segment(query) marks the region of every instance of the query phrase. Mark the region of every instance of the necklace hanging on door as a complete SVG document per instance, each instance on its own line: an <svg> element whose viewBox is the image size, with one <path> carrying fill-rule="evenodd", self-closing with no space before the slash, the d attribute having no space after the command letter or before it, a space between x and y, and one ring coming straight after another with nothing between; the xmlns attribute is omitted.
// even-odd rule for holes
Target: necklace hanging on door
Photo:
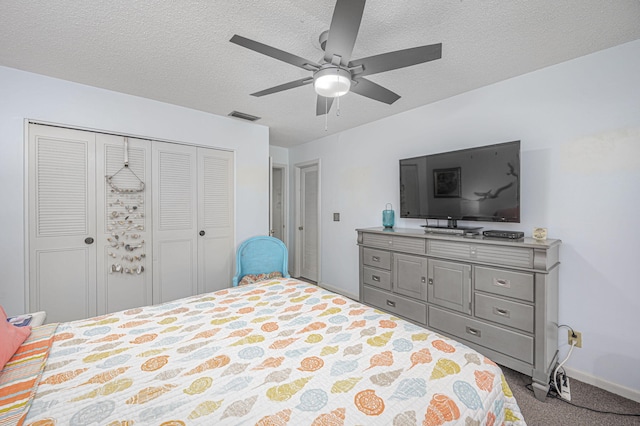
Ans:
<svg viewBox="0 0 640 426"><path fill-rule="evenodd" d="M107 182L112 189L111 192L122 193L139 193L144 191L145 187L145 183L129 168L128 145L128 138L125 137L124 144L124 164L117 172L112 175L105 176ZM117 186L113 183L113 178L125 169L129 171L138 181L138 188L121 188Z"/></svg>
<svg viewBox="0 0 640 426"><path fill-rule="evenodd" d="M112 264L109 269L110 273L137 274L144 272L143 260L146 256L143 252L145 243L136 231L144 231L144 211L143 213L145 183L136 175L129 165L128 138L124 139L124 164L115 174L105 176L107 184L111 187L108 206L111 211L106 213L111 222L111 226L106 227L111 233L111 237L107 238L111 248L119 251L121 247L128 253L120 255L120 262ZM125 188L122 184L118 186L112 180L126 168L137 180L137 187ZM120 175L120 182L125 183L130 182L131 178L127 179L125 175ZM119 258L115 252L110 251L108 255L115 259ZM127 254L138 249L135 256ZM124 241L129 239L134 241Z"/></svg>

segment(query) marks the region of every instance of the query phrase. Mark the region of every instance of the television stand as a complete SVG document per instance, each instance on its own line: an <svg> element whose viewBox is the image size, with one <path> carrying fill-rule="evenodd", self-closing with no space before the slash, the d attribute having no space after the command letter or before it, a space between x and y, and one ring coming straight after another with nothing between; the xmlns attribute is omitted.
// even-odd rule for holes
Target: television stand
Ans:
<svg viewBox="0 0 640 426"><path fill-rule="evenodd" d="M473 238L425 233L419 229L398 229L369 228L357 230L359 251L359 293L361 302L401 317L434 331L448 336L476 350L497 363L532 377L534 394L537 399L544 400L549 389L549 380L558 359L558 312L559 258L560 240L537 241L531 238L517 240Z"/></svg>
<svg viewBox="0 0 640 426"><path fill-rule="evenodd" d="M464 226L458 227L438 226L434 226L422 225L425 231L429 233L439 233L451 235L479 235L482 227L468 227Z"/></svg>
<svg viewBox="0 0 640 426"><path fill-rule="evenodd" d="M425 232L438 233L453 235L479 235L482 227L469 227L463 226L457 227L457 219L447 219L447 226L431 226L427 224L425 225L421 225L425 230Z"/></svg>

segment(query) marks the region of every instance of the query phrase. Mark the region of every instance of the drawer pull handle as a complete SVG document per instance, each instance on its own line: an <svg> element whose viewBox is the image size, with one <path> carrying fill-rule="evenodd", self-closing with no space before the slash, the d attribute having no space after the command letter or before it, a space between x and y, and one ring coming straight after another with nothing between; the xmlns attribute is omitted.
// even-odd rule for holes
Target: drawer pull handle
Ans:
<svg viewBox="0 0 640 426"><path fill-rule="evenodd" d="M433 278L429 278L428 283L429 285L433 285L434 283L434 282Z"/></svg>
<svg viewBox="0 0 640 426"><path fill-rule="evenodd" d="M470 327L466 327L466 332L469 334L473 335L477 337L481 337L481 331Z"/></svg>
<svg viewBox="0 0 640 426"><path fill-rule="evenodd" d="M380 282L380 277L376 275L372 275L372 280L378 282Z"/></svg>
<svg viewBox="0 0 640 426"><path fill-rule="evenodd" d="M511 287L510 282L511 281L507 279L503 279L495 278L494 279L493 285L505 288L509 288Z"/></svg>
<svg viewBox="0 0 640 426"><path fill-rule="evenodd" d="M396 302L389 300L387 300L386 303L388 306L393 307L395 308L396 306Z"/></svg>
<svg viewBox="0 0 640 426"><path fill-rule="evenodd" d="M509 310L505 309L497 308L499 307L494 307L493 310L494 314L505 317L509 318L510 317L510 313Z"/></svg>
<svg viewBox="0 0 640 426"><path fill-rule="evenodd" d="M380 257L378 256L372 256L372 261L376 262L380 262Z"/></svg>

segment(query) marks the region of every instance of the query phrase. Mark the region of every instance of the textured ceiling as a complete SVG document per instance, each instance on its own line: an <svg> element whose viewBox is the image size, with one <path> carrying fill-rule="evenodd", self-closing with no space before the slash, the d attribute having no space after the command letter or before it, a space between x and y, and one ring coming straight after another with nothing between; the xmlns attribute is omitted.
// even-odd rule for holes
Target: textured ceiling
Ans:
<svg viewBox="0 0 640 426"><path fill-rule="evenodd" d="M335 2L327 0L183 1L121 0L97 1L57 0L0 0L0 65L175 104L220 115L236 110L261 117L259 123L270 127L270 141L272 145L289 147L554 64L640 38L640 0L494 0L488 1L368 0L353 54L353 59L426 44L443 43L443 56L440 60L370 76L371 80L401 95L401 99L390 106L350 93L340 99L340 116L336 116L334 108L328 117L328 131L325 131L325 118L315 116L315 93L310 85L258 98L248 94L312 74L306 71L246 49L228 41L235 33L315 61L322 57L317 36L329 27Z"/></svg>

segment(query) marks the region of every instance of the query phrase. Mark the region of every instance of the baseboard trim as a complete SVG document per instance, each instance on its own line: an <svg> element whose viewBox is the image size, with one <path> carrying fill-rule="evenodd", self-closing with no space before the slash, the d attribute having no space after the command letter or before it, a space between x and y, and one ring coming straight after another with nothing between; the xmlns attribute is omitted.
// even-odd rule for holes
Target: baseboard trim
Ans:
<svg viewBox="0 0 640 426"><path fill-rule="evenodd" d="M629 388L594 376L590 374L567 367L563 367L569 377L600 388L634 401L640 403L640 390Z"/></svg>
<svg viewBox="0 0 640 426"><path fill-rule="evenodd" d="M351 294L343 289L337 287L333 285L329 284L325 282L318 283L320 287L349 298L358 301L359 297L356 295Z"/></svg>

